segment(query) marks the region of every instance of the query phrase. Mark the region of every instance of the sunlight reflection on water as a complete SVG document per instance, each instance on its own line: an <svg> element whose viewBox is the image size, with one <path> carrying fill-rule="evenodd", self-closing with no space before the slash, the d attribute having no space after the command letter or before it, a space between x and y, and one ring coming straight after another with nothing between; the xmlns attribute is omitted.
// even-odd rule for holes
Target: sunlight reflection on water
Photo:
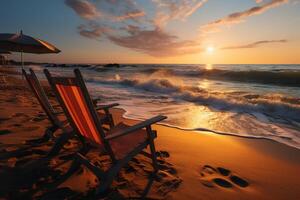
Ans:
<svg viewBox="0 0 300 200"><path fill-rule="evenodd" d="M206 64L205 69L208 70L212 70L213 69L213 65L211 64Z"/></svg>

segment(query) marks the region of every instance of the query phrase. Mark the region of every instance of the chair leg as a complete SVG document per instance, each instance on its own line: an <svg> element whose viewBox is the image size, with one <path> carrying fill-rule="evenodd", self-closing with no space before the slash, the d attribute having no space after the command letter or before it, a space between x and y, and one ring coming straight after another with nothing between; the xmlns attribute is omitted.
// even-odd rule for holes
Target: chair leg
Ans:
<svg viewBox="0 0 300 200"><path fill-rule="evenodd" d="M153 138L152 133L152 131L151 126L147 126L146 129L148 136L149 145L151 154L152 162L154 170L154 174L155 173L159 170L157 160L155 147Z"/></svg>
<svg viewBox="0 0 300 200"><path fill-rule="evenodd" d="M48 140L51 139L56 138L54 136L54 132L56 132L57 131L59 127L54 125L55 126L51 126L46 129L44 134L43 138L47 138Z"/></svg>
<svg viewBox="0 0 300 200"><path fill-rule="evenodd" d="M54 145L50 151L49 152L47 156L47 157L51 157L57 155L62 148L71 137L73 137L74 134L71 132L66 132L64 133L56 140Z"/></svg>
<svg viewBox="0 0 300 200"><path fill-rule="evenodd" d="M115 126L112 114L109 114L109 115L110 128L113 128Z"/></svg>
<svg viewBox="0 0 300 200"><path fill-rule="evenodd" d="M144 149L147 145L147 143L145 142L140 145L134 150L127 154L127 156L121 160L116 160L118 161L113 162L113 166L107 171L102 175L102 182L99 186L97 190L98 195L99 194L102 194L106 192L108 190L112 183L114 179L120 171L123 166L127 164L130 160Z"/></svg>
<svg viewBox="0 0 300 200"><path fill-rule="evenodd" d="M113 118L112 114L109 113L109 110L105 109L106 120L108 124L110 129L114 127L114 125L115 127Z"/></svg>
<svg viewBox="0 0 300 200"><path fill-rule="evenodd" d="M75 157L75 160L81 164L83 164L85 166L95 174L100 181L104 176L104 172L101 170L87 159L85 156L80 153L77 153Z"/></svg>
<svg viewBox="0 0 300 200"><path fill-rule="evenodd" d="M100 184L97 190L97 194L99 195L103 194L107 191L108 191L112 181L108 180L106 175L105 172L100 169L88 160L85 156L80 153L77 153L75 157L75 159L69 171L72 172L71 170L75 170L74 169L79 167L81 164L87 167L91 172L95 174L98 179L100 183Z"/></svg>
<svg viewBox="0 0 300 200"><path fill-rule="evenodd" d="M75 154L74 160L71 165L69 169L66 174L66 176L67 176L74 173L80 166L82 164L79 159L78 156L78 154L80 154L83 158L83 155L85 155L89 152L90 148L86 147L84 147L79 151L80 152Z"/></svg>

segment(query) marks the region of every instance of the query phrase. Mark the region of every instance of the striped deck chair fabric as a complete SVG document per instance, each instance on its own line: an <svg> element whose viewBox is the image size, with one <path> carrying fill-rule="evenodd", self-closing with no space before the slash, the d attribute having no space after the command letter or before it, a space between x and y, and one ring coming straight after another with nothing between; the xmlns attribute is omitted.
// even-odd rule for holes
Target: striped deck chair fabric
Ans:
<svg viewBox="0 0 300 200"><path fill-rule="evenodd" d="M55 85L69 113L80 134L91 141L100 144L102 144L102 142L99 135L100 135L94 122L90 111L84 99L83 94L79 87L77 86L75 81L71 78L67 79L65 79L65 84L59 84L59 83Z"/></svg>

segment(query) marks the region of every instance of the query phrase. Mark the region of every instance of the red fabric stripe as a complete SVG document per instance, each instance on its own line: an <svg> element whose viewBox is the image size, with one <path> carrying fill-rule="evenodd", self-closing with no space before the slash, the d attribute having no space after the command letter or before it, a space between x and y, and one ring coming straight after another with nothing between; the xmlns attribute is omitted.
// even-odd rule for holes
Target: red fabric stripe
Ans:
<svg viewBox="0 0 300 200"><path fill-rule="evenodd" d="M95 142L101 144L102 142L90 112L84 98L82 93L79 87L75 86L56 85L59 91L59 92L63 98L63 102L64 101L71 116L81 134L85 137L86 137Z"/></svg>
<svg viewBox="0 0 300 200"><path fill-rule="evenodd" d="M74 108L72 112L77 116L77 119L79 119L78 123L81 123L83 127L83 129L82 131L85 136L90 139L93 139L93 137L89 127L88 124L86 117L85 117L83 112L79 104L80 99L77 98L74 92L73 88L76 90L77 87L75 86L65 86L63 87L67 90L67 94L73 105L75 109Z"/></svg>
<svg viewBox="0 0 300 200"><path fill-rule="evenodd" d="M88 125L90 129L89 129L93 137L93 140L97 143L101 143L101 138L100 140L99 134L95 125L93 121L93 119L88 107L84 99L84 97L82 93L79 88L80 87L76 87L76 89L73 88L73 91L78 100L79 104L80 107L83 112L84 115L87 120Z"/></svg>
<svg viewBox="0 0 300 200"><path fill-rule="evenodd" d="M74 108L71 102L70 101L69 97L65 94L67 93L65 90L63 85L56 85L57 88L63 100L64 101L67 108L74 122L81 134L85 134L84 129L80 122L80 120L78 120L77 115L73 112Z"/></svg>

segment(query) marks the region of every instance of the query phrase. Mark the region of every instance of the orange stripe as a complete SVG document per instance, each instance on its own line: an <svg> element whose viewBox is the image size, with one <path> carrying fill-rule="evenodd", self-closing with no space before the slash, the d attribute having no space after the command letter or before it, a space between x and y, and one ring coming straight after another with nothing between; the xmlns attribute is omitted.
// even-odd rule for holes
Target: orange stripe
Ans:
<svg viewBox="0 0 300 200"><path fill-rule="evenodd" d="M66 96L69 100L70 106L72 108L71 112L73 113L76 118L76 122L81 125L81 134L86 137L87 137L91 136L86 131L87 124L86 123L83 119L83 118L82 114L78 113L80 112L80 108L77 102L76 98L73 93L71 86L64 86L64 89L66 93Z"/></svg>
<svg viewBox="0 0 300 200"><path fill-rule="evenodd" d="M86 131L87 129L87 125L83 118L82 114L78 113L80 112L80 108L77 102L76 98L73 93L72 88L69 86L64 86L64 89L66 94L66 98L68 98L71 110L71 111L75 117L76 122L81 128L81 134L86 137L90 137L90 134Z"/></svg>
<svg viewBox="0 0 300 200"><path fill-rule="evenodd" d="M68 97L73 99L72 103L73 101L74 107L76 104L76 109L73 110L76 114L80 120L81 125L82 123L83 128L83 132L82 134L86 137L91 139L92 140L93 140L93 136L90 129L87 121L81 108L79 104L80 99L77 98L73 90L74 87L76 90L76 86L65 86L68 87L69 92L68 93Z"/></svg>
<svg viewBox="0 0 300 200"><path fill-rule="evenodd" d="M93 119L90 112L89 111L82 94L78 87L72 87L74 94L76 97L78 101L80 107L83 112L83 114L87 122L93 137L94 141L98 143L101 143L101 140L99 138L99 134L96 128L94 123L92 121Z"/></svg>
<svg viewBox="0 0 300 200"><path fill-rule="evenodd" d="M86 110L90 117L90 119L92 123L94 130L93 128L94 132L93 134L94 138L94 141L97 143L102 144L102 138L101 138L96 125L94 119L92 117L90 109L89 109L85 100L83 94L81 90L79 90L79 94L81 98L82 99L84 100L83 105L85 106L85 110Z"/></svg>
<svg viewBox="0 0 300 200"><path fill-rule="evenodd" d="M57 85L59 92L63 98L63 100L67 106L67 108L72 118L80 132L83 136L88 138L97 143L101 144L101 138L99 138L99 134L94 123L90 120L93 120L86 104L81 91L79 90L80 88L76 86L71 86Z"/></svg>
<svg viewBox="0 0 300 200"><path fill-rule="evenodd" d="M70 107L72 106L69 101L69 100L66 95L64 89L62 85L56 85L56 86L58 90L61 95L62 98L65 103L66 107L67 105L67 109L68 109L71 116L77 127L82 134L84 134L83 130L84 130L80 122L74 114L72 110L74 110Z"/></svg>

